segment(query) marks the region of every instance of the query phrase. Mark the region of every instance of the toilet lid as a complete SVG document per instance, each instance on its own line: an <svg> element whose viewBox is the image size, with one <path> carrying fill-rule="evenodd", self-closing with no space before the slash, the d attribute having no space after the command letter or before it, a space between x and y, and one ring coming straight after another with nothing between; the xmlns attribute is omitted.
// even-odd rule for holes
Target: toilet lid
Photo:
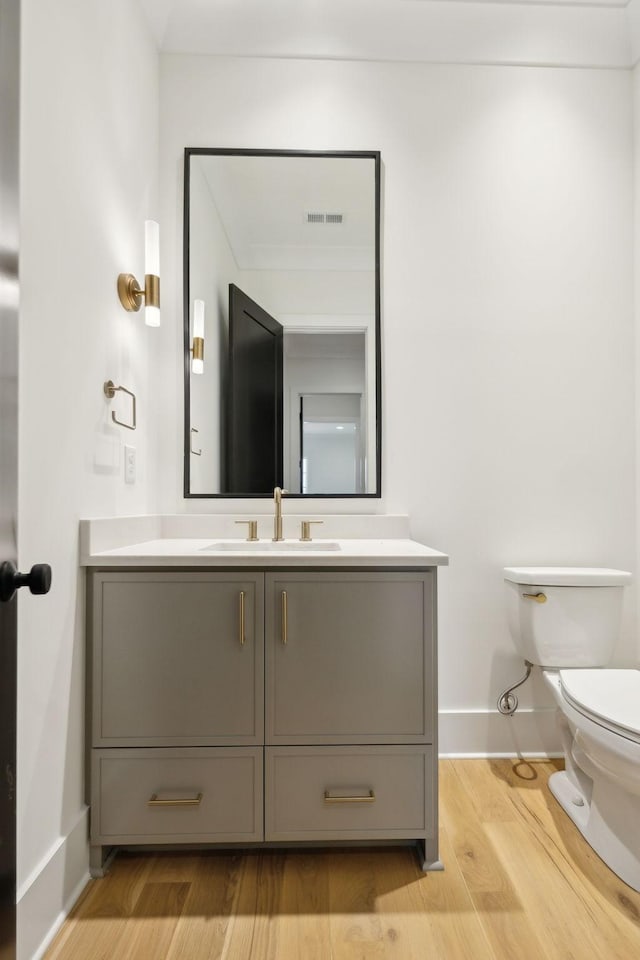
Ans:
<svg viewBox="0 0 640 960"><path fill-rule="evenodd" d="M560 671L562 691L565 697L579 712L591 717L597 722L632 739L640 741L640 671L633 669L569 669Z"/></svg>

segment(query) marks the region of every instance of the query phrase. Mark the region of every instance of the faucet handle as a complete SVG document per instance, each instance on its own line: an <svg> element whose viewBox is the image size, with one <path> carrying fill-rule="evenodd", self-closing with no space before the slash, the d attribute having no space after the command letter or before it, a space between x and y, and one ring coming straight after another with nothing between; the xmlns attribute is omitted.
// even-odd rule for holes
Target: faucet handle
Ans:
<svg viewBox="0 0 640 960"><path fill-rule="evenodd" d="M244 523L248 524L248 528L246 540L249 542L254 542L259 540L257 533L257 520L236 520L235 523L240 524Z"/></svg>
<svg viewBox="0 0 640 960"><path fill-rule="evenodd" d="M312 540L310 528L312 524L322 524L324 521L317 521L303 520L301 522L300 541L305 542L311 542Z"/></svg>

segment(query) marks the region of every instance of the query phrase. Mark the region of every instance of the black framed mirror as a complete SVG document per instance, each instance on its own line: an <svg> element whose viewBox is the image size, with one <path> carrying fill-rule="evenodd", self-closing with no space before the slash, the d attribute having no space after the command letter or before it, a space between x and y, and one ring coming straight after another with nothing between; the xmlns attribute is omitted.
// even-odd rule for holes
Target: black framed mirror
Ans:
<svg viewBox="0 0 640 960"><path fill-rule="evenodd" d="M377 497L381 496L380 152L329 152L204 148L186 148L184 170L184 497L268 497L278 485L294 497Z"/></svg>

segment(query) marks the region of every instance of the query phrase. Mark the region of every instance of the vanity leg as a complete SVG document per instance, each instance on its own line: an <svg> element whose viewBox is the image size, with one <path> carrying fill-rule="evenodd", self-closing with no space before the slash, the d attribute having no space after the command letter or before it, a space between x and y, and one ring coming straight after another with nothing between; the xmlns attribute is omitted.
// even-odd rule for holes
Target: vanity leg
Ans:
<svg viewBox="0 0 640 960"><path fill-rule="evenodd" d="M115 856L117 851L117 847L107 847L90 845L90 860L89 862L90 876L95 879L101 879L106 875Z"/></svg>
<svg viewBox="0 0 640 960"><path fill-rule="evenodd" d="M417 841L417 851L419 860L421 864L421 869L425 872L443 871L445 868L443 863L438 858L437 844L435 840L430 840L426 841L421 839Z"/></svg>

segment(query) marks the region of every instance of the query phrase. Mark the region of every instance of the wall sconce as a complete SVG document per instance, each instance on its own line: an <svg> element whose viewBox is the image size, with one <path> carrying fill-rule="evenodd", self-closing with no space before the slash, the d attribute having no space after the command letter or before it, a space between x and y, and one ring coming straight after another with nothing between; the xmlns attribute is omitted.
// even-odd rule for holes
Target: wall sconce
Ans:
<svg viewBox="0 0 640 960"><path fill-rule="evenodd" d="M145 324L156 327L160 325L160 290L159 267L159 224L148 219L145 223L145 283L144 288L140 288L138 281L133 274L119 274L117 287L119 298L124 308L128 311L139 311L143 298L145 302Z"/></svg>
<svg viewBox="0 0 640 960"><path fill-rule="evenodd" d="M191 364L192 373L200 375L204 373L204 334L205 304L203 300L194 300L193 327L192 366Z"/></svg>

